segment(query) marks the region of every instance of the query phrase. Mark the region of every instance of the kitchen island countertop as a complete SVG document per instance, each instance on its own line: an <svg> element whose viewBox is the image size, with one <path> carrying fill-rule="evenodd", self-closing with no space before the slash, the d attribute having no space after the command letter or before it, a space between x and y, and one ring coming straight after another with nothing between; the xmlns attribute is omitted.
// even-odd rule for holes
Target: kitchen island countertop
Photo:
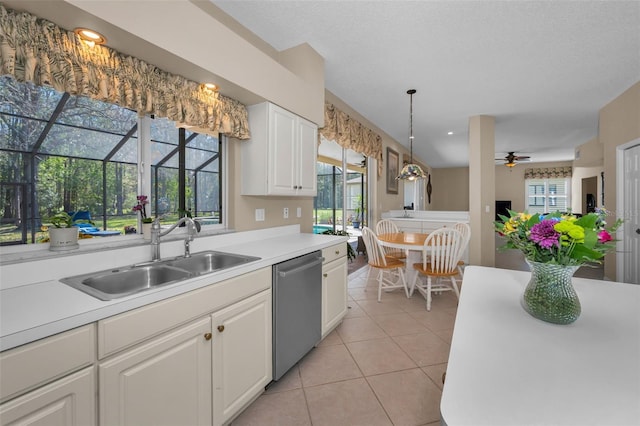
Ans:
<svg viewBox="0 0 640 426"><path fill-rule="evenodd" d="M550 324L530 316L519 303L530 276L529 272L470 266L465 271L441 403L442 422L448 426L465 425L640 425L640 285L594 280L573 277L573 283L582 305L582 315L571 325Z"/></svg>

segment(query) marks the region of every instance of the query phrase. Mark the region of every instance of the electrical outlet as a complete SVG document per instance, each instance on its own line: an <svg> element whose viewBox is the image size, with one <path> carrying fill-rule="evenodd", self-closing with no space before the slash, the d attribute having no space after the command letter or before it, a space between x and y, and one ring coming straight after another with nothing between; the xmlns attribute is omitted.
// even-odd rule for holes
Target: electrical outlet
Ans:
<svg viewBox="0 0 640 426"><path fill-rule="evenodd" d="M283 210L283 217L284 219L288 219L289 217L289 210L286 206Z"/></svg>
<svg viewBox="0 0 640 426"><path fill-rule="evenodd" d="M302 214L302 210L301 207L297 207L296 214L297 218L301 218Z"/></svg>
<svg viewBox="0 0 640 426"><path fill-rule="evenodd" d="M265 221L265 209L255 209L255 220L258 221Z"/></svg>

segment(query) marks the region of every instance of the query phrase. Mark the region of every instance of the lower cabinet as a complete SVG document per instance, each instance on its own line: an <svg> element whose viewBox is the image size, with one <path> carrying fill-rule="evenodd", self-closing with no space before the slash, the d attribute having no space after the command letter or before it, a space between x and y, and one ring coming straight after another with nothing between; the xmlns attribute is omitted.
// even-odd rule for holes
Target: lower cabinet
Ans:
<svg viewBox="0 0 640 426"><path fill-rule="evenodd" d="M266 290L204 317L144 342L109 358L99 363L99 379L100 425L222 425L234 417L260 394L272 378L271 350L272 346L271 323L271 290Z"/></svg>
<svg viewBox="0 0 640 426"><path fill-rule="evenodd" d="M27 393L4 404L0 405L0 425L39 425L54 426L85 425L90 426L96 424L95 390L95 367L91 366Z"/></svg>
<svg viewBox="0 0 640 426"><path fill-rule="evenodd" d="M99 364L99 383L100 425L210 425L212 420L211 368L211 320L208 316L151 340Z"/></svg>
<svg viewBox="0 0 640 426"><path fill-rule="evenodd" d="M322 338L326 337L342 320L347 312L347 297L348 269L346 253L346 243L323 250L323 256L325 259L322 269L323 276L322 283Z"/></svg>
<svg viewBox="0 0 640 426"><path fill-rule="evenodd" d="M270 290L265 291L217 312L212 315L213 333L213 409L214 425L225 424L262 393L265 387L272 379L272 299Z"/></svg>

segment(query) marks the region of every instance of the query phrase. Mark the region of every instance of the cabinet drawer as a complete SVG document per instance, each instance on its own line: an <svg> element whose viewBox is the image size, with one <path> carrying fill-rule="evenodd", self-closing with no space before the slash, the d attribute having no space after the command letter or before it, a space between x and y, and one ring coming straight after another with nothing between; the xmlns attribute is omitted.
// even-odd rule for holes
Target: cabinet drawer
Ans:
<svg viewBox="0 0 640 426"><path fill-rule="evenodd" d="M101 359L181 324L233 303L271 287L271 267L252 272L168 299L103 320L98 322L98 357Z"/></svg>
<svg viewBox="0 0 640 426"><path fill-rule="evenodd" d="M28 390L60 377L80 368L92 364L96 357L96 338L95 325L91 324L0 353L0 370L2 374L2 380L0 380L0 401L4 401Z"/></svg>
<svg viewBox="0 0 640 426"><path fill-rule="evenodd" d="M324 264L345 256L347 255L347 251L346 242L345 242L329 247L322 249L322 255L324 259Z"/></svg>

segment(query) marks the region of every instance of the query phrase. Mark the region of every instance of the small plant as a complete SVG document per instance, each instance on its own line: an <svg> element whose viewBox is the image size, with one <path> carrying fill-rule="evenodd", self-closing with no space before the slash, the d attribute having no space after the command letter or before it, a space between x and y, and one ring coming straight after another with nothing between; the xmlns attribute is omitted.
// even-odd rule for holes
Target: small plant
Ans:
<svg viewBox="0 0 640 426"><path fill-rule="evenodd" d="M149 204L148 197L145 195L137 195L137 203L133 206L132 210L135 212L140 212L141 218L142 223L152 223L153 221L152 217L147 217L146 210L146 205Z"/></svg>
<svg viewBox="0 0 640 426"><path fill-rule="evenodd" d="M46 219L48 223L49 222L56 228L69 228L73 226L74 220L72 216L65 212L60 212Z"/></svg>
<svg viewBox="0 0 640 426"><path fill-rule="evenodd" d="M323 234L332 235L345 236L349 236L351 235L347 232L342 230L338 230L334 231L329 229L321 233ZM349 261L352 261L356 256L355 252L352 246L347 242L347 256Z"/></svg>

